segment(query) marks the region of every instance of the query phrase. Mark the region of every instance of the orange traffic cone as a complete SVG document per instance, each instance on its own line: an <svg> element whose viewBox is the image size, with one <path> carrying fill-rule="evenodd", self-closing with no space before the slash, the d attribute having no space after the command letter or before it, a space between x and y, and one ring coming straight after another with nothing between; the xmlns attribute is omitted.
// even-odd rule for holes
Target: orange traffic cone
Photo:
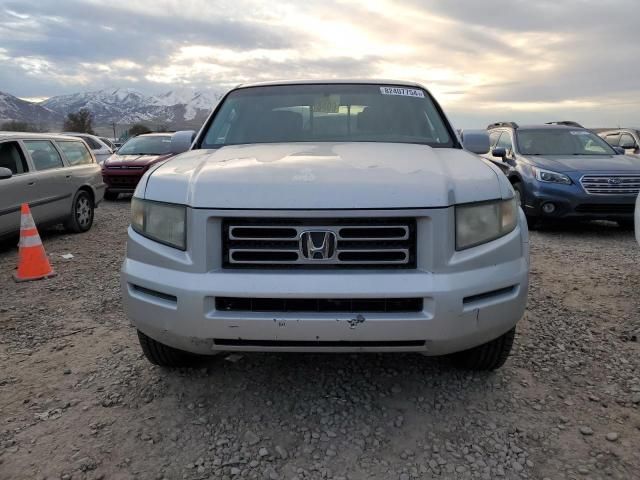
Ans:
<svg viewBox="0 0 640 480"><path fill-rule="evenodd" d="M51 277L56 275L49 263L39 235L29 208L28 204L24 203L21 206L21 223L19 247L19 259L17 272L14 275L14 280L18 282L41 279Z"/></svg>

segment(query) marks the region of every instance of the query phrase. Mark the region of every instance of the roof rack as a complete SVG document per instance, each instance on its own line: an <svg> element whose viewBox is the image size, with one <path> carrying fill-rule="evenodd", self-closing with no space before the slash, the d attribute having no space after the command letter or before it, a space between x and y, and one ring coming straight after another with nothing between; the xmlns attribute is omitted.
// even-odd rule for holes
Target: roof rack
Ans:
<svg viewBox="0 0 640 480"><path fill-rule="evenodd" d="M560 125L569 126L573 127L584 128L582 125L574 121L553 121L551 122L546 122L547 125Z"/></svg>
<svg viewBox="0 0 640 480"><path fill-rule="evenodd" d="M497 123L492 123L487 126L487 130L494 128L505 127L507 127L515 129L519 128L518 124L515 122L495 122Z"/></svg>

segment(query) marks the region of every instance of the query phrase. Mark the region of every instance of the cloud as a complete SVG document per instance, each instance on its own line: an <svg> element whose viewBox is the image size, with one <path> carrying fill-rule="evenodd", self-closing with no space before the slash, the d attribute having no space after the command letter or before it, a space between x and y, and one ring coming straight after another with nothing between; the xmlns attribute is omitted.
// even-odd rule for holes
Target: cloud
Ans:
<svg viewBox="0 0 640 480"><path fill-rule="evenodd" d="M460 127L500 119L530 119L537 121L563 117L599 124L633 120L640 96L637 21L640 16L638 0L538 0L514 0L506 4L501 0L409 0L401 3L384 0L322 0L263 2L255 0L190 1L166 0L144 1L112 0L108 5L98 0L41 1L7 1L0 8L0 88L21 96L44 96L114 86L131 86L150 93L165 90L176 84L200 87L230 87L238 83L282 78L391 77L421 81L431 89Z"/></svg>

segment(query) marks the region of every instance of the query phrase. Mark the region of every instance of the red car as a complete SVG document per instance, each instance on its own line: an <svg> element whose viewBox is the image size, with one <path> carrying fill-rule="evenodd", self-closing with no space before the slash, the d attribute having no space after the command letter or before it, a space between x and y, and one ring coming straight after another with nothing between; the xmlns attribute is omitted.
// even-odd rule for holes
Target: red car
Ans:
<svg viewBox="0 0 640 480"><path fill-rule="evenodd" d="M172 133L152 133L139 135L130 139L102 164L102 174L103 180L106 185L105 200L115 200L122 193L133 193L140 179L150 166L166 160L172 156L171 149Z"/></svg>

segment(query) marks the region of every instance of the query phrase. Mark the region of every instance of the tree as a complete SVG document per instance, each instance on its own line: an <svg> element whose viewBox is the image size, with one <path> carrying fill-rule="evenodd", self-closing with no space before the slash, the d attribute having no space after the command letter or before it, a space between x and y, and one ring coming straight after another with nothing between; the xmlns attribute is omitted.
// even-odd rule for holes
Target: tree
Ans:
<svg viewBox="0 0 640 480"><path fill-rule="evenodd" d="M93 119L93 114L87 109L84 108L74 113L72 112L68 114L63 127L64 131L82 133L95 134L92 127Z"/></svg>
<svg viewBox="0 0 640 480"><path fill-rule="evenodd" d="M3 123L0 127L1 132L2 131L27 132L36 132L37 130L33 125L27 122L19 121L15 120L11 120Z"/></svg>
<svg viewBox="0 0 640 480"><path fill-rule="evenodd" d="M141 123L139 123L132 125L129 129L129 136L132 137L142 134L151 133L151 129L150 129L145 125Z"/></svg>

